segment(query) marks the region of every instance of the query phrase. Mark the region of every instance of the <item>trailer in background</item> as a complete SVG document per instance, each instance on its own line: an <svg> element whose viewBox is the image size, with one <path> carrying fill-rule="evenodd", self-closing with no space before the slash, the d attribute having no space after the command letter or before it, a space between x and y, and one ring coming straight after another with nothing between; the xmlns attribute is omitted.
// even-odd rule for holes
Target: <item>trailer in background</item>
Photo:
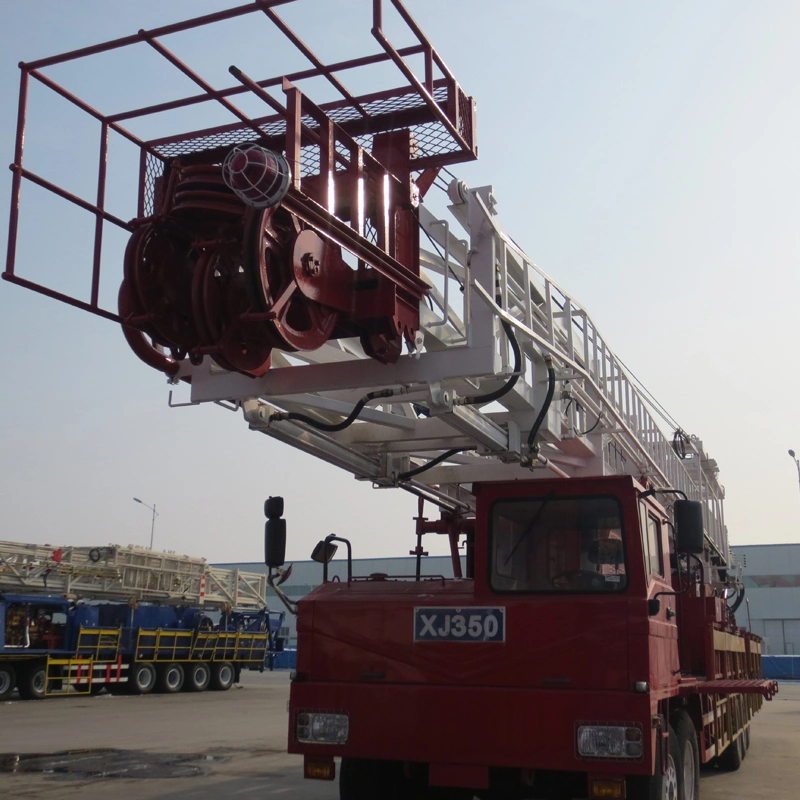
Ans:
<svg viewBox="0 0 800 800"><path fill-rule="evenodd" d="M238 680L242 669L263 669L284 644L280 635L285 613L267 610L264 575L211 567L202 559L121 546L75 548L0 542L0 699L9 698L16 687L23 699L37 699L56 694L91 694L103 690L134 693L225 690Z"/></svg>

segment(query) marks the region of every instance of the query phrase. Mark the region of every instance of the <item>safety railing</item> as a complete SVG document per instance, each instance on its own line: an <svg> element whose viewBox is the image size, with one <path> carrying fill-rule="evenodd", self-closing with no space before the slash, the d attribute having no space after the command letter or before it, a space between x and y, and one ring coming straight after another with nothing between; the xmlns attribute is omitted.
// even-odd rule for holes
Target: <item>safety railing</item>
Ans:
<svg viewBox="0 0 800 800"><path fill-rule="evenodd" d="M180 630L159 629L155 630L140 630L137 635L136 652L136 659L142 661L160 661L169 662L190 660L195 632L191 630Z"/></svg>
<svg viewBox="0 0 800 800"><path fill-rule="evenodd" d="M89 695L92 690L92 682L93 662L91 658L84 659L80 658L47 658L44 692L46 696L61 694L74 694Z"/></svg>
<svg viewBox="0 0 800 800"><path fill-rule="evenodd" d="M263 662L267 654L269 645L269 634L265 632L251 633L247 632L171 630L138 631L136 647L136 659L142 661L168 662L177 661L208 661Z"/></svg>
<svg viewBox="0 0 800 800"><path fill-rule="evenodd" d="M118 628L85 628L81 627L78 633L76 648L76 652L85 657L96 659L106 659L115 658L119 652L122 631Z"/></svg>

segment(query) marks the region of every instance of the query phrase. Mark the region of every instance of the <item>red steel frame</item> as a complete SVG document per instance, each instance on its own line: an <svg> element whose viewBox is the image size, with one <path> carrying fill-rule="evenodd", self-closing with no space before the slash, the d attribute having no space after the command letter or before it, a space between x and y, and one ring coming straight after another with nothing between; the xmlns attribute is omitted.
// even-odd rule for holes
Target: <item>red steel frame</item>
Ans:
<svg viewBox="0 0 800 800"><path fill-rule="evenodd" d="M383 0L373 0L372 34L382 47L382 52L325 65L276 12L275 8L295 0L256 0L244 5L28 63L20 63L21 77L12 184L6 269L3 279L116 322L123 322L119 314L99 306L103 235L106 222L130 232L147 216L148 158L167 163L163 148L201 137L246 132L250 139L274 148L282 140L294 170L294 183L284 205L301 219L320 228L349 251L398 284L399 292L417 296L425 289L422 281L387 254L387 230L379 230L374 244L363 235L363 218L351 227L334 216L331 209L308 200L300 191L301 151L308 144L319 146L320 172L334 170L334 162L361 176L365 167L379 170L396 181L353 137L434 124L439 142L445 137L445 149L411 159L412 168L419 171L476 158L474 102L464 94L445 64L399 0L389 0L419 43L397 50L383 32ZM16 251L21 190L23 178L95 215L90 301L86 302L20 276L16 270ZM254 80L233 66L230 71L240 84L217 90L163 45L166 36L252 14L268 18L311 63L311 68L263 80ZM144 42L202 89L201 93L165 102L105 115L44 74L43 69ZM30 81L31 77L101 123L96 196L93 202L74 194L22 166ZM106 211L105 204L109 132L113 131L141 149L137 220L126 221ZM230 125L143 141L120 124L126 121L209 102L221 104L237 121ZM408 85L356 98L341 82L338 74L384 62L394 62ZM323 76L343 99L316 107L292 83ZM248 93L257 96L277 114L255 120L237 108L230 99ZM407 62L408 57L421 54L424 59L424 79L420 81ZM286 107L274 99L265 89L280 85L288 99ZM348 163L334 143L343 143L351 156ZM302 117L311 115L318 127L308 128ZM401 109L390 107L400 101Z"/></svg>

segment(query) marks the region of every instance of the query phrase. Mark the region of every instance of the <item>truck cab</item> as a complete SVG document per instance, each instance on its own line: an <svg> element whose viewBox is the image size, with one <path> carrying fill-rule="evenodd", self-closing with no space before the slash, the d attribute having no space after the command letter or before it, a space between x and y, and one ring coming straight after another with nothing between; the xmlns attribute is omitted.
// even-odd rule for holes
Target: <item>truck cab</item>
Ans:
<svg viewBox="0 0 800 800"><path fill-rule="evenodd" d="M290 752L304 753L309 771L341 754L343 798L358 797L359 785L384 780L386 787L400 780L475 792L509 784L522 794L567 784L586 797L588 776L624 781L624 775L653 775L664 702L675 690L680 672L677 598L667 594L664 603L651 604L658 594L674 592L676 558L673 529L662 506L631 476L519 481L472 486L477 499L474 530L467 534L467 568L465 577L366 576L325 583L300 602L298 616L298 659L290 703Z"/></svg>

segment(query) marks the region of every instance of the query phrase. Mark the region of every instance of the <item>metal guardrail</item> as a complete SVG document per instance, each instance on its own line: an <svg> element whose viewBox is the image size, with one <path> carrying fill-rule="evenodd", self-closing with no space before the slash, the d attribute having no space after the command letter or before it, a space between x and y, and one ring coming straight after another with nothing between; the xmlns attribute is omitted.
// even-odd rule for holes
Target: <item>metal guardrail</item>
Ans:
<svg viewBox="0 0 800 800"><path fill-rule="evenodd" d="M269 645L269 634L265 632L191 631L157 629L138 631L135 653L138 661L164 662L224 661L261 663L266 658Z"/></svg>

